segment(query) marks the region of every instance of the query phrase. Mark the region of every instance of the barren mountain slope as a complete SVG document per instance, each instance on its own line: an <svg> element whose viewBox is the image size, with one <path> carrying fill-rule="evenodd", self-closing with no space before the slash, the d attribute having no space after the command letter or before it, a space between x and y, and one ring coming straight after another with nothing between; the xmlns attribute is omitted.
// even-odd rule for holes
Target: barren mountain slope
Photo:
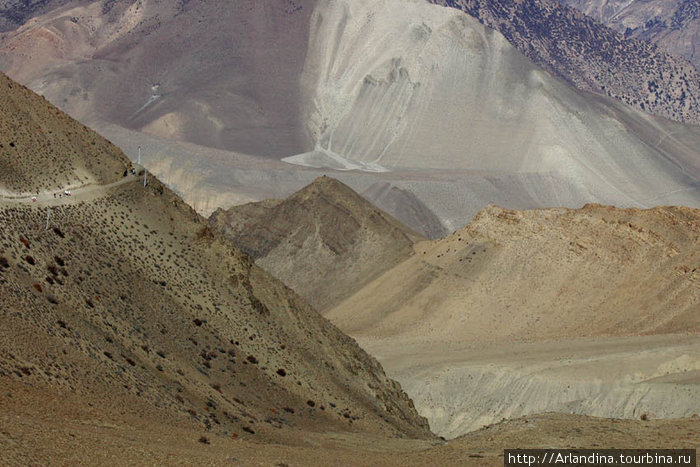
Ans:
<svg viewBox="0 0 700 467"><path fill-rule="evenodd" d="M0 421L5 432L13 433L12 439L0 437L0 445L7 465L20 467L32 462L39 465L57 464L92 467L113 464L136 466L167 465L174 467L236 465L257 466L352 467L489 467L503 463L503 450L515 446L522 448L539 448L543 445L565 448L613 448L623 446L653 446L657 448L678 448L695 449L700 447L700 419L629 421L556 414L524 417L502 422L448 443L432 447L426 442L331 433L323 435L307 433L308 446L266 445L246 440L209 437L209 445L196 441L199 435L179 427L155 425L140 420L95 410L72 395L66 395L67 410L42 408L50 396L37 389L18 392L15 385L8 385L0 378L0 390L9 397L0 398Z"/></svg>
<svg viewBox="0 0 700 467"><path fill-rule="evenodd" d="M371 204L348 187L335 179L324 176L283 201L266 201L238 206L226 211L218 210L210 218L210 227L220 231L242 250L250 255L261 266L305 298L320 311L332 306L391 267L408 258L413 252L412 245L423 238Z"/></svg>
<svg viewBox="0 0 700 467"><path fill-rule="evenodd" d="M490 201L520 208L563 205L577 207L589 202L645 207L660 203L699 205L697 149L700 130L651 117L613 100L580 92L536 66L513 48L507 39L457 9L440 7L421 0L305 2L237 2L224 8L212 2L189 2L180 6L150 0L134 3L122 2L104 14L102 2L78 2L74 8L54 10L3 36L0 66L80 118L104 128L133 158L143 144L148 164L208 213L227 199L245 200L287 196L320 175L313 167L372 172L368 174L346 174L342 180L361 193L376 183L389 183L412 194L441 220L427 231L453 230ZM220 152L200 147L170 147L172 141L226 149ZM307 168L276 163L281 159ZM390 213L406 222L398 209Z"/></svg>
<svg viewBox="0 0 700 467"><path fill-rule="evenodd" d="M625 0L559 0L563 3L578 9L628 37L644 40L655 43L673 54L684 57L697 67L700 65L700 55L697 51L700 40L700 4L694 0L639 0L635 1Z"/></svg>
<svg viewBox="0 0 700 467"><path fill-rule="evenodd" d="M310 307L305 301L252 263L251 259L211 232L206 222L157 180L149 177L145 189L140 178L126 177L119 184L76 191L73 197L56 200L47 192L34 202L26 198L0 198L0 378L13 381L14 389L32 386L54 394L53 406L61 406L62 394L75 393L99 408L147 418L147 423L168 424L224 435L283 441L299 430L334 430L430 437L425 423L397 384L386 377L379 364ZM1 88L21 107L30 100L17 84ZM124 162L123 154L99 154L104 165ZM93 154L89 145L68 160L75 165ZM8 166L20 165L22 156L10 152ZM70 125L52 123L47 115L47 125L57 133ZM51 207L50 228L46 229L46 207ZM38 169L37 174L52 166L50 162ZM0 108L3 120L8 110Z"/></svg>
<svg viewBox="0 0 700 467"><path fill-rule="evenodd" d="M488 0L430 0L431 2L461 9L502 33L516 48L542 67L582 89L610 96L648 112L675 120L697 124L699 120L700 87L698 71L688 62L665 51L646 41L630 39L587 16L554 0L503 0L496 2Z"/></svg>
<svg viewBox="0 0 700 467"><path fill-rule="evenodd" d="M0 73L0 169L0 193L30 193L92 183L106 183L118 180L130 162L116 147L93 131L64 114L46 100Z"/></svg>
<svg viewBox="0 0 700 467"><path fill-rule="evenodd" d="M517 212L492 206L484 210L467 226L442 240L417 244L415 256L388 272L331 312L329 317L353 335L409 336L421 339L460 342L491 342L515 338L522 340L588 336L700 332L700 211L688 208L663 207L650 210L624 210L588 204L581 210L553 209Z"/></svg>
<svg viewBox="0 0 700 467"><path fill-rule="evenodd" d="M700 413L700 210L666 207L646 211L617 209L591 205L579 210L556 209L518 212L489 206L467 226L441 241L416 244L416 255L379 277L325 315L379 358L391 376L397 378L430 423L434 432L450 438L503 419L550 411L620 418L677 418Z"/></svg>

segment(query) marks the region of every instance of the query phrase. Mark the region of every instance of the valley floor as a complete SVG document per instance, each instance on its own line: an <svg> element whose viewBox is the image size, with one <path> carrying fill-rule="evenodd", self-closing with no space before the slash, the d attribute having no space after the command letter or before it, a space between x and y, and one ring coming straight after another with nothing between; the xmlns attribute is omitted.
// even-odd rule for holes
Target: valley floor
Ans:
<svg viewBox="0 0 700 467"><path fill-rule="evenodd" d="M398 380L415 403L419 413L427 417L434 433L451 438L502 420L550 411L556 412L628 419L689 417L700 413L700 335L663 335L658 336L608 337L475 346L471 348L451 347L447 344L421 344L402 341L360 339L361 345L379 359L390 376Z"/></svg>
<svg viewBox="0 0 700 467"><path fill-rule="evenodd" d="M536 447L641 448L700 448L700 417L678 420L612 420L573 415L545 414L505 421L449 442L437 444L424 441L370 437L357 434L299 432L298 437L284 444L265 444L209 434L193 424L165 420L157 414L120 413L99 407L97 401L82 399L70 394L49 391L6 377L0 377L0 466L92 466L97 465L240 466L306 466L310 467L353 466L379 467L384 466L502 466L503 449ZM210 444L199 441L203 435Z"/></svg>

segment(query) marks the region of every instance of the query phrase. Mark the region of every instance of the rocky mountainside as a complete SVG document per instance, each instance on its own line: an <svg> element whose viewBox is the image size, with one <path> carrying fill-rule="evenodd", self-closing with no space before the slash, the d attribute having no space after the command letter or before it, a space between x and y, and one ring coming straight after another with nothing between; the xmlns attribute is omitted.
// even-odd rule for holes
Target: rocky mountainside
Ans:
<svg viewBox="0 0 700 467"><path fill-rule="evenodd" d="M18 194L36 192L92 183L107 183L117 181L130 163L118 148L93 131L64 114L46 100L0 73L0 110L0 193L7 192Z"/></svg>
<svg viewBox="0 0 700 467"><path fill-rule="evenodd" d="M289 289L254 264L250 258L211 231L206 222L156 179L149 177L145 188L139 176L122 178L118 184L91 185L59 200L44 192L37 199L0 196L0 362L0 379L11 379L15 392L29 386L53 395L47 405L61 411L62 394L78 395L95 407L141 416L145 423L164 424L219 436L249 437L264 440L285 440L294 432L334 430L430 438L427 425L397 384L385 376L381 366ZM28 127L17 129L20 134L42 127L53 131L52 141L72 140L70 130L82 127L5 77L0 99L13 102L23 113ZM85 146L65 154L67 167L78 167L87 159L100 161L89 175L97 181L101 167L122 166L126 157L116 151L93 154L94 133L85 131ZM41 137L23 139L23 150L41 152ZM9 151L2 162L24 168L23 155ZM0 107L0 121L16 120L14 108ZM54 165L51 161L36 164L37 178ZM47 230L47 207L51 214Z"/></svg>
<svg viewBox="0 0 700 467"><path fill-rule="evenodd" d="M700 413L700 210L674 207L624 210L590 204L579 210L554 209L516 212L492 206L482 211L468 226L439 241L417 244L414 256L390 270L325 315L381 359L388 372L399 381L438 434L451 438L506 418L552 411L618 418L678 418Z"/></svg>
<svg viewBox="0 0 700 467"><path fill-rule="evenodd" d="M497 2L488 0L430 0L434 3L461 9L500 32L520 51L542 67L582 89L607 95L650 113L683 122L700 123L700 77L697 70L689 63L646 41L634 39L611 29L591 18L554 0L506 0Z"/></svg>
<svg viewBox="0 0 700 467"><path fill-rule="evenodd" d="M250 255L259 265L289 286L321 311L330 307L392 267L413 254L413 243L424 239L335 179L323 176L285 200L272 200L238 206L225 211L219 209L209 218L212 229L219 230L239 248Z"/></svg>
<svg viewBox="0 0 700 467"><path fill-rule="evenodd" d="M685 57L698 68L700 64L700 55L697 51L700 40L700 4L695 0L639 0L635 1L623 0L559 0L563 3L578 9L628 37L652 42L675 55Z"/></svg>

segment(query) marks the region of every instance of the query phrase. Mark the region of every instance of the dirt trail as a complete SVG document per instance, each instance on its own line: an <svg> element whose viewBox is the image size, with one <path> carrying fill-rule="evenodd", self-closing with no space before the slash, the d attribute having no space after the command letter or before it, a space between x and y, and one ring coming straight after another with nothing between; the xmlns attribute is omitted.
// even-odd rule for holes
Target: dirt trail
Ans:
<svg viewBox="0 0 700 467"><path fill-rule="evenodd" d="M0 205L24 205L47 206L54 206L70 204L74 204L81 201L88 201L102 196L111 189L129 183L143 183L143 177L130 175L112 183L103 185L90 183L74 188L64 188L71 192L71 196L54 197L54 194L63 193L64 190L40 192L34 201L35 195L21 196L16 196L0 195Z"/></svg>

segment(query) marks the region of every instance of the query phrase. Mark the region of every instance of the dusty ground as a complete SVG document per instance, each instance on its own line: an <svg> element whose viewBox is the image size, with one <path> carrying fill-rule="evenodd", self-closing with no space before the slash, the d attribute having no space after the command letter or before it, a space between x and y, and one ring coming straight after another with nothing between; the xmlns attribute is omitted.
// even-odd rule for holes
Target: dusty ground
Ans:
<svg viewBox="0 0 700 467"><path fill-rule="evenodd" d="M587 448L700 448L700 419L633 421L610 420L554 414L532 416L503 422L447 443L441 443L333 432L300 432L283 444L266 444L216 435L186 422L174 423L155 414L123 413L90 407L96 401L76 397L67 393L50 393L0 376L0 465L11 467L30 466L162 465L183 466L195 465L210 466L326 467L339 466L377 467L402 465L414 467L502 466L502 450L508 448L574 447ZM204 435L210 444L199 442Z"/></svg>

